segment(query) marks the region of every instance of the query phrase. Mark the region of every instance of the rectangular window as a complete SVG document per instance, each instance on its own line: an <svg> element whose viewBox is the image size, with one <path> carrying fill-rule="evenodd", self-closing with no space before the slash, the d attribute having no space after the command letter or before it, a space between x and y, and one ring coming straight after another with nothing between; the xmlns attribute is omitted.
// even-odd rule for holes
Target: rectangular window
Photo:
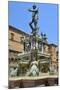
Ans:
<svg viewBox="0 0 60 90"><path fill-rule="evenodd" d="M14 40L14 33L11 33L11 40Z"/></svg>
<svg viewBox="0 0 60 90"><path fill-rule="evenodd" d="M38 42L38 47L39 51L42 51L42 42Z"/></svg>
<svg viewBox="0 0 60 90"><path fill-rule="evenodd" d="M20 42L23 43L24 39L23 35L21 38L20 36Z"/></svg>

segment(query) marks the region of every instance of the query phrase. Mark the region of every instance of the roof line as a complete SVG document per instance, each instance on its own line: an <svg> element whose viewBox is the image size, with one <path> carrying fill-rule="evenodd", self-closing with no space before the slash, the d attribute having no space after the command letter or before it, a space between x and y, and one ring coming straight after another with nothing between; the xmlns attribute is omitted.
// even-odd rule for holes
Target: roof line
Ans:
<svg viewBox="0 0 60 90"><path fill-rule="evenodd" d="M53 43L50 43L49 46L52 45L56 47L57 47L57 45Z"/></svg>
<svg viewBox="0 0 60 90"><path fill-rule="evenodd" d="M24 35L29 35L29 34L15 27L11 25L8 25L9 29L11 28L15 31L19 33L26 34Z"/></svg>

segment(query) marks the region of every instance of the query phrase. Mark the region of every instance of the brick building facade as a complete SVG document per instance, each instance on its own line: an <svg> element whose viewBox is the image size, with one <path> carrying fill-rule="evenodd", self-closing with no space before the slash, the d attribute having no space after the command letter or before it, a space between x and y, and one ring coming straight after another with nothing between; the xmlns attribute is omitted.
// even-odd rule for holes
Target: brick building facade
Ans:
<svg viewBox="0 0 60 90"><path fill-rule="evenodd" d="M8 39L9 43L8 47L9 45L9 60L15 59L16 57L19 53L23 53L24 51L24 44L22 43L22 39L26 37L29 37L29 34L26 33L21 30L18 29L12 26L9 26L8 37L9 35ZM50 44L46 43L48 44L43 44L43 53L47 55L49 54L51 59L51 62L54 66L55 67L59 66L56 64L58 64L58 60L56 59L58 59L58 55L56 50L57 46L54 44Z"/></svg>
<svg viewBox="0 0 60 90"><path fill-rule="evenodd" d="M9 58L15 58L16 57L18 53L22 53L24 50L24 46L22 42L22 39L26 37L27 35L28 37L28 34L22 31L15 28L11 26L9 26L8 37L9 46L8 44L9 52Z"/></svg>

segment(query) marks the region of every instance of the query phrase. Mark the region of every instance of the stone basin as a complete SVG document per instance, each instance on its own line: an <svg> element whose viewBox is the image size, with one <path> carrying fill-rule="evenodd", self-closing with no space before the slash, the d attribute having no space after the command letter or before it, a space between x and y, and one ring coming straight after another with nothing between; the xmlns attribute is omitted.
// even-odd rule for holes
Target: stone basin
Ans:
<svg viewBox="0 0 60 90"><path fill-rule="evenodd" d="M55 84L58 85L58 76L56 75L45 75L47 76L43 76L29 77L30 76L24 77L13 77L9 78L9 88L14 88L18 86L20 88L34 87L36 87L44 84L46 86L54 86Z"/></svg>

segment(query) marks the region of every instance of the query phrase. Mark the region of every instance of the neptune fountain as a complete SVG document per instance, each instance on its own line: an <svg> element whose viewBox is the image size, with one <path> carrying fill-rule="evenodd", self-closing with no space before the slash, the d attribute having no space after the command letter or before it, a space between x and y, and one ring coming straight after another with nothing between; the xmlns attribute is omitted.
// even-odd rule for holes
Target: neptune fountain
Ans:
<svg viewBox="0 0 60 90"><path fill-rule="evenodd" d="M29 24L29 25L32 30L32 33L29 35L30 36L25 38L21 41L25 44L24 48L25 46L25 49L23 53L17 55L17 64L15 68L14 69L10 69L10 76L39 76L40 75L40 71L41 72L45 73L50 71L51 69L50 70L51 65L50 54L48 53L44 53L44 49L43 51L44 47L43 49L43 44L46 44L47 43L47 39L46 34L41 33L41 36L39 36L38 31L39 30L38 25L38 12L39 14L38 9L35 4L34 4L31 10L30 8L29 11L30 12L32 13L32 19L30 23Z"/></svg>

